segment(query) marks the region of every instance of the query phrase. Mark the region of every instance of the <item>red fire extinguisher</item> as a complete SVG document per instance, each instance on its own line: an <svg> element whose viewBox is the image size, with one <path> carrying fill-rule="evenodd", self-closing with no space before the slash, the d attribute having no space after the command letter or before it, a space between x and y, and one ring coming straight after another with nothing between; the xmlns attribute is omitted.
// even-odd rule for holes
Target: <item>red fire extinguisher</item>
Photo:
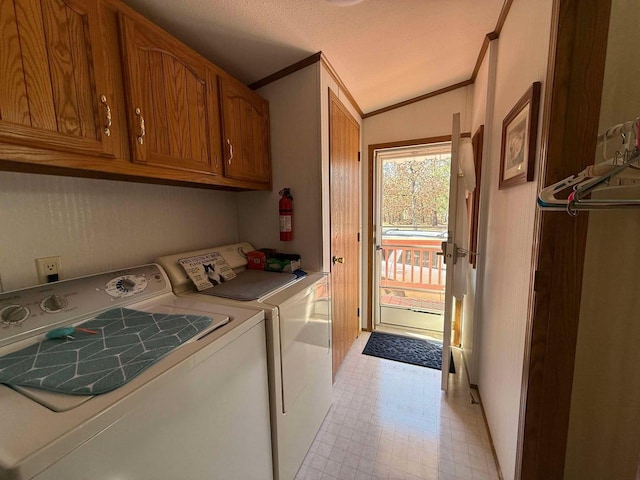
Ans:
<svg viewBox="0 0 640 480"><path fill-rule="evenodd" d="M293 198L291 194L290 188L284 188L278 193L282 196L279 201L279 211L280 233L280 241L291 241L293 238L293 227L292 220Z"/></svg>

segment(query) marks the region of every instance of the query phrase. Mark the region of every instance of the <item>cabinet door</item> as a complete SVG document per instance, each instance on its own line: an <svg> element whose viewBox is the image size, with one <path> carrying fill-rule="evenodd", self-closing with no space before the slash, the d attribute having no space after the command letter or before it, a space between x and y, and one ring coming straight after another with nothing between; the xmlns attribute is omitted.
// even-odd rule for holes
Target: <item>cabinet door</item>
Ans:
<svg viewBox="0 0 640 480"><path fill-rule="evenodd" d="M112 143L107 125L110 98L103 97L106 90L105 66L103 60L97 0L0 0L0 141L61 151L93 155L110 154Z"/></svg>
<svg viewBox="0 0 640 480"><path fill-rule="evenodd" d="M148 28L121 14L120 19L125 76L125 85L133 158L135 162L193 171L217 173L221 170L220 147L220 133L217 76L202 58L168 35Z"/></svg>
<svg viewBox="0 0 640 480"><path fill-rule="evenodd" d="M221 78L221 89L223 125L223 148L225 152L225 177L268 183L271 179L269 131L269 117L268 102L256 94L239 85L225 78Z"/></svg>

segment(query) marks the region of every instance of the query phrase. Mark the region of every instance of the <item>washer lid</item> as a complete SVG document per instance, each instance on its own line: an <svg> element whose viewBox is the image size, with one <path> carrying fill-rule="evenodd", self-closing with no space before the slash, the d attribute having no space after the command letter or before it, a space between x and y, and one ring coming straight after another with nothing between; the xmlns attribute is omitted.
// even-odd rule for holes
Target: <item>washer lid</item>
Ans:
<svg viewBox="0 0 640 480"><path fill-rule="evenodd" d="M44 340L42 351L31 352L32 346L26 348L15 364L8 364L14 376L23 368L17 383L8 386L55 412L67 411L80 405L93 397L92 389L104 384L108 391L126 384L144 370L182 346L202 338L213 330L229 322L229 316L204 312L179 311L169 306L159 305L146 312L127 309L113 309L102 314L86 323L104 326L99 337L94 338L90 335L81 333L82 337L70 341L60 340ZM31 365L24 365L31 354L35 358ZM87 393L77 394L87 388Z"/></svg>

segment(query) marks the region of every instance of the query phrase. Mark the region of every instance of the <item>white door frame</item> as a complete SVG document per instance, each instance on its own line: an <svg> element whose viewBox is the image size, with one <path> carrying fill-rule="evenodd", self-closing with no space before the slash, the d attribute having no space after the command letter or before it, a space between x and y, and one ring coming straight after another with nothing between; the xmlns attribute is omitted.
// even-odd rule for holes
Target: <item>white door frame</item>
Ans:
<svg viewBox="0 0 640 480"><path fill-rule="evenodd" d="M446 392L448 391L449 372L451 353L451 327L453 312L453 299L454 265L457 258L457 247L454 242L457 223L458 174L459 170L460 117L459 113L453 114L453 121L451 145L451 159L448 226L448 237L447 242L443 242L446 270L445 304L443 338L442 358L441 381L441 389Z"/></svg>

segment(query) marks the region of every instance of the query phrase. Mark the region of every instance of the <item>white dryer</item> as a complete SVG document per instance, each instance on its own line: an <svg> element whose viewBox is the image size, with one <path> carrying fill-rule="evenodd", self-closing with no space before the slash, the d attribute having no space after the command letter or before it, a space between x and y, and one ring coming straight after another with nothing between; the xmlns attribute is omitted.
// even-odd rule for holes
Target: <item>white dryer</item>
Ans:
<svg viewBox="0 0 640 480"><path fill-rule="evenodd" d="M50 392L32 387L0 385L0 480L51 480L124 479L151 480L202 479L269 480L273 477L265 331L262 312L174 296L165 273L154 264L48 284L0 294L0 368L6 369L7 356L40 343L52 329L78 325L122 308L152 314L153 319L184 315L212 318L211 328L202 331L117 388L97 395L75 395ZM83 348L83 338L59 339L78 349ZM112 338L104 333L104 342Z"/></svg>
<svg viewBox="0 0 640 480"><path fill-rule="evenodd" d="M167 272L175 293L179 296L193 298L212 303L259 310L265 313L270 392L274 477L279 480L293 480L332 403L332 372L330 291L326 274L313 273L301 278L288 274L247 270L246 253L255 249L249 243L239 243L162 257L156 260ZM227 283L198 293L179 262L179 259L214 253L219 252L239 276Z"/></svg>

